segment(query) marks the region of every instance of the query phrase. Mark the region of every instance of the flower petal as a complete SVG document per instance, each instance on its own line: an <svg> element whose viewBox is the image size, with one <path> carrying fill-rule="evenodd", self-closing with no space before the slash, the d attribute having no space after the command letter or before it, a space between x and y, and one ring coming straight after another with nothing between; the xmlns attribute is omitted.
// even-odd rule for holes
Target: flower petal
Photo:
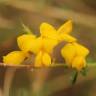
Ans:
<svg viewBox="0 0 96 96"><path fill-rule="evenodd" d="M30 51L34 53L35 54L36 54L41 50L43 45L43 41L41 37L39 37L35 39L34 42L34 44L33 42L30 50Z"/></svg>
<svg viewBox="0 0 96 96"><path fill-rule="evenodd" d="M66 34L70 33L72 30L72 22L73 21L69 20L61 26L57 31L60 35L60 33Z"/></svg>
<svg viewBox="0 0 96 96"><path fill-rule="evenodd" d="M81 56L76 56L78 57L75 57L72 63L72 68L76 68L79 72L83 67L84 69L86 67L86 63L85 58Z"/></svg>
<svg viewBox="0 0 96 96"><path fill-rule="evenodd" d="M53 26L47 23L42 23L40 27L40 30L41 36L49 38L56 39L58 38L58 36L57 32Z"/></svg>
<svg viewBox="0 0 96 96"><path fill-rule="evenodd" d="M36 55L35 60L35 65L33 66L38 67L42 67L42 63L43 65L42 60L42 52L41 51Z"/></svg>
<svg viewBox="0 0 96 96"><path fill-rule="evenodd" d="M22 51L26 52L30 50L34 42L35 38L35 36L30 34L26 35L27 34L23 35L22 35L17 38L17 42L19 47Z"/></svg>
<svg viewBox="0 0 96 96"><path fill-rule="evenodd" d="M60 34L59 37L59 41L62 42L62 41L69 42L75 42L77 39L67 34Z"/></svg>
<svg viewBox="0 0 96 96"><path fill-rule="evenodd" d="M45 66L50 66L51 64L51 58L49 54L47 53L43 53L42 61Z"/></svg>
<svg viewBox="0 0 96 96"><path fill-rule="evenodd" d="M74 57L75 57L76 53L75 47L70 43L66 44L61 50L61 54L65 60L67 64L69 64L70 67L70 63L71 64Z"/></svg>
<svg viewBox="0 0 96 96"><path fill-rule="evenodd" d="M14 51L10 53L3 57L3 62L6 64L13 65L11 64L15 65L13 64L17 65L21 64L24 60L26 57L26 55L21 51Z"/></svg>
<svg viewBox="0 0 96 96"><path fill-rule="evenodd" d="M89 50L85 47L82 45L75 42L72 44L75 46L77 53L76 51L77 55L85 57L89 54Z"/></svg>
<svg viewBox="0 0 96 96"><path fill-rule="evenodd" d="M51 39L45 38L43 40L43 47L46 52L51 53L52 53L52 52L54 48L58 43L59 42L55 39Z"/></svg>

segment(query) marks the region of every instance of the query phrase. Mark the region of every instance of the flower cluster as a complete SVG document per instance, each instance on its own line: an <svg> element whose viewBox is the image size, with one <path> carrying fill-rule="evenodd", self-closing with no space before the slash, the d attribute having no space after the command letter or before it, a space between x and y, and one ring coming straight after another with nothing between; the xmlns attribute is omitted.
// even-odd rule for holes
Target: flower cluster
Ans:
<svg viewBox="0 0 96 96"><path fill-rule="evenodd" d="M17 40L18 45L20 49L20 51L14 51L3 57L3 62L6 64L13 64L17 65L22 64L22 63L25 59L29 57L29 53L35 54L33 55L35 56L34 65L35 67L50 66L51 66L52 62L52 57L53 51L56 46L63 41L67 43L66 44L61 50L61 54L65 60L67 65L70 67L77 69L78 71L86 67L86 61L85 59L89 52L89 50L80 44L77 43L77 39L70 35L70 33L72 30L72 22L73 21L69 20L67 22L63 24L60 28L56 30L53 26L47 23L42 23L40 26L40 36L37 36L29 32L29 34L24 34L18 37ZM28 31L31 31L26 27L25 25L25 29Z"/></svg>

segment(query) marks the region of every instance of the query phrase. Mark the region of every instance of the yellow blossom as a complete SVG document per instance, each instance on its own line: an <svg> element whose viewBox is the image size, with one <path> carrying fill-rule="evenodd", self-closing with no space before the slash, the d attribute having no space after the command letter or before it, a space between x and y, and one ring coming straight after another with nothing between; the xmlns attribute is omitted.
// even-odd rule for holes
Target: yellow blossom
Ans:
<svg viewBox="0 0 96 96"><path fill-rule="evenodd" d="M46 52L50 54L50 52L51 54L54 48L58 43L57 40L53 39L46 38L40 37L39 37L35 39L34 43L33 43L31 48L30 51L34 53L35 54L36 54L41 51L41 50Z"/></svg>
<svg viewBox="0 0 96 96"><path fill-rule="evenodd" d="M46 38L42 36L38 37L37 38L30 34L26 35L28 34L20 36L19 36L17 40L19 48L24 52L31 52L35 54L36 55L36 59L35 62L40 62L38 63L34 63L36 64L34 65L39 64L40 67L40 63L42 67L42 62L44 66L45 63L45 65L50 64L51 64L51 54L54 48L58 43L58 41L56 39ZM43 54L44 52L47 53L42 55L44 56L41 58L45 58L44 59L40 59L40 55L42 53L40 53L42 50ZM40 60L41 60L43 61L41 62ZM46 60L47 58L47 62Z"/></svg>
<svg viewBox="0 0 96 96"><path fill-rule="evenodd" d="M48 38L55 39L60 42L64 41L69 42L77 41L75 40L77 39L68 34L72 31L72 21L70 20L68 21L61 26L60 27L57 31L52 25L51 25L47 23L42 23L40 27L40 30L41 36Z"/></svg>
<svg viewBox="0 0 96 96"><path fill-rule="evenodd" d="M40 27L40 33L42 37L54 39L58 39L58 35L56 29L51 25L47 23L42 23Z"/></svg>
<svg viewBox="0 0 96 96"><path fill-rule="evenodd" d="M69 66L70 66L77 69L78 70L84 67L85 67L86 64L85 61L86 56L89 54L89 50L83 46L75 42L71 43L69 43L64 46L61 51L61 53L65 60L68 65Z"/></svg>
<svg viewBox="0 0 96 96"><path fill-rule="evenodd" d="M25 34L23 35L22 35L17 38L17 42L19 47L22 51L26 52L30 51L30 50L33 46L34 41L36 37L34 36L36 35L29 34Z"/></svg>
<svg viewBox="0 0 96 96"><path fill-rule="evenodd" d="M86 66L86 62L85 58L81 56L78 56L74 58L72 62L72 68L74 68L78 70L79 71L83 68L87 67Z"/></svg>
<svg viewBox="0 0 96 96"><path fill-rule="evenodd" d="M3 62L6 64L11 65L15 65L13 64L17 65L21 64L24 60L26 57L26 55L21 51L14 51L9 53L5 56L3 56Z"/></svg>
<svg viewBox="0 0 96 96"><path fill-rule="evenodd" d="M49 54L45 52L40 51L36 56L35 61L35 67L50 66L51 62L51 58Z"/></svg>
<svg viewBox="0 0 96 96"><path fill-rule="evenodd" d="M71 66L71 63L76 54L76 50L72 43L70 43L66 44L61 50L61 53L65 60L68 65Z"/></svg>
<svg viewBox="0 0 96 96"><path fill-rule="evenodd" d="M57 40L53 39L46 38L40 37L36 38L32 35L30 34L26 35L28 34L24 35L22 35L17 38L18 45L21 50L25 52L29 52L28 51L35 53L33 54L37 54L41 49L44 50L49 53L52 53L53 48L58 44Z"/></svg>
<svg viewBox="0 0 96 96"><path fill-rule="evenodd" d="M58 44L63 41L69 42L73 42L77 40L76 39L70 35L69 34L72 30L72 21L70 20L65 23L57 30L51 25L47 23L42 23L40 27L40 35L41 36L37 37L33 34L31 34L31 32L29 28L24 25L23 24L24 30L28 33L30 34L25 34L18 37L17 40L18 45L21 51L15 51L11 53L10 53L6 56L4 58L4 63L6 60L6 63L11 63L12 60L13 65L14 64L19 64L24 60L22 59L26 57L22 54L25 54L25 52L28 56L28 52L31 52L35 54L36 55L35 62L35 66L42 66L42 64L46 66L49 66L51 63L51 55L53 51L53 50L57 45ZM69 52L73 54L68 55L65 51L64 53L64 57L66 57L66 61L67 63L71 63L71 62L73 58L74 53L79 54L78 51L83 50L84 49L79 46L78 48L78 44L74 44L70 47L76 47L76 50L75 48L71 48L75 50L73 51L71 50L69 45ZM13 59L11 59L12 55L15 59L16 58L13 63ZM81 54L82 55L84 55L83 51ZM64 47L66 51L67 50L66 47ZM19 56L21 59L18 58ZM76 51L78 52L73 52ZM17 56L17 59L16 57Z"/></svg>
<svg viewBox="0 0 96 96"><path fill-rule="evenodd" d="M58 43L58 41L54 39L43 38L43 50L49 53L52 53L54 49Z"/></svg>
<svg viewBox="0 0 96 96"><path fill-rule="evenodd" d="M41 36L37 38L36 39L35 35L31 34L22 35L17 38L18 45L21 50L25 52L31 51L32 52L36 54L42 49L43 50L47 51L48 53L52 53L52 51L57 44L60 43L57 41L60 41L64 40L70 42L77 40L73 37L67 34L72 30L72 23L70 19L69 21L68 21L64 24L57 30L51 25L47 23L42 23L40 27L40 30Z"/></svg>
<svg viewBox="0 0 96 96"><path fill-rule="evenodd" d="M42 48L42 46L43 42L42 44L43 41L41 37L39 37L35 39L33 43L32 41L32 45L29 51L35 53L33 54L38 54L38 51L39 53Z"/></svg>
<svg viewBox="0 0 96 96"><path fill-rule="evenodd" d="M73 21L69 20L68 21L61 26L60 26L58 30L57 29L58 33L62 34L60 33L69 34L71 31L72 33L72 22Z"/></svg>
<svg viewBox="0 0 96 96"><path fill-rule="evenodd" d="M30 51L34 53L35 55L36 53L35 61L35 65L36 67L40 67L44 65L45 66L49 66L51 63L51 55L54 48L58 43L57 44L57 40L53 39L51 39L43 37L38 37L35 41L35 43L33 43L34 48L33 46Z"/></svg>
<svg viewBox="0 0 96 96"><path fill-rule="evenodd" d="M74 41L73 46L75 46L77 54L81 56L85 57L89 54L89 50L85 47L82 45L75 42Z"/></svg>
<svg viewBox="0 0 96 96"><path fill-rule="evenodd" d="M60 33L59 36L59 42L65 41L66 42L73 42L77 40L77 39L68 34Z"/></svg>

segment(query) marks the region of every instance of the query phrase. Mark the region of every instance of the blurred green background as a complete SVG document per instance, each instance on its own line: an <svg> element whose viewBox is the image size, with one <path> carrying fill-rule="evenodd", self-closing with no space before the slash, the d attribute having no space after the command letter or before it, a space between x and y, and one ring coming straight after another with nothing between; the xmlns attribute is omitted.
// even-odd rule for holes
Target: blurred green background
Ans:
<svg viewBox="0 0 96 96"><path fill-rule="evenodd" d="M30 28L33 32L34 33L38 34L39 32L39 27L42 22L47 22L53 25L57 28L67 20L70 19L74 20L73 21L73 30L72 35L78 38L78 41L90 49L90 54L88 58L88 62L92 62L90 63L96 62L96 0L0 0L0 60L2 63L2 56L13 50L14 50L18 49L16 41L16 37L19 35L24 33L23 29L21 24L22 22ZM89 72L88 77L83 78L85 80L82 80L82 77L78 79L80 79L76 85L72 86L69 83L70 79L69 81L70 76L67 76L71 72L68 70L66 70L62 68L58 68L54 69L41 69L36 71L37 76L35 76L35 78L33 72L31 72L26 69L22 69L22 71L18 70L21 72L16 72L16 74L18 73L22 73L20 76L20 74L15 77L16 79L17 77L16 81L12 80L15 82L19 82L19 83L13 84L12 82L12 87L10 94L10 96L60 96L96 96L96 91L95 93L96 87L94 86L96 83L96 74L95 68L90 68ZM43 84L45 87L41 90L44 90L38 95L29 95L32 89L33 89L38 93L36 90L40 90L39 89L34 87L35 85L36 87L35 83L33 82L36 79L37 82L41 81L40 82L42 83L36 83L36 84L41 84L40 87ZM3 89L4 78L5 74L7 68L0 68L0 81L1 89ZM33 81L30 80L29 77L30 73L33 74L31 80L32 78ZM32 88L28 86L26 88L26 85L31 85L30 84L31 81L33 87ZM23 93L17 90L21 89L19 90L23 89ZM16 84L19 85L20 82L20 87L17 86L16 88ZM46 83L49 81L52 83L49 84ZM39 78L38 76L38 71L40 74ZM43 73L46 73L43 78ZM48 91L49 93L47 95L47 90L50 90ZM29 94L26 90L30 91ZM22 77L19 81L18 77L19 78ZM0 95L2 93L2 91L0 91ZM51 82L50 79L51 80L55 80ZM48 88L46 90L46 85ZM43 92L45 94L40 94ZM9 72L10 74L13 72ZM29 76L28 78L25 76ZM24 81L22 84L22 80ZM64 83L68 83L66 84L64 85ZM52 95L48 95L50 93ZM54 83L53 84L52 82L56 82ZM35 79L33 79L33 76ZM67 77L67 81L66 78L66 76ZM44 79L47 78L46 80Z"/></svg>

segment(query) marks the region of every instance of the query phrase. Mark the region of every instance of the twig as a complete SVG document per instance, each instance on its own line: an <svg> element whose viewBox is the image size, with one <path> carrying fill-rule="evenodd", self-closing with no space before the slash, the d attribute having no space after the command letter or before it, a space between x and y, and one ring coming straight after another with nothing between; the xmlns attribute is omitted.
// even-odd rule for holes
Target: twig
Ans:
<svg viewBox="0 0 96 96"><path fill-rule="evenodd" d="M29 69L34 68L38 68L36 69L41 68L49 68L62 67L67 67L67 65L63 63L56 63L49 66L44 66L38 67L32 66L35 64L29 65L12 65L14 64L9 65L2 63L0 63L0 66L4 67L8 68L6 67L11 68L28 68ZM91 63L93 64L88 63L87 66L90 67L94 67L92 66L96 67L96 63Z"/></svg>

